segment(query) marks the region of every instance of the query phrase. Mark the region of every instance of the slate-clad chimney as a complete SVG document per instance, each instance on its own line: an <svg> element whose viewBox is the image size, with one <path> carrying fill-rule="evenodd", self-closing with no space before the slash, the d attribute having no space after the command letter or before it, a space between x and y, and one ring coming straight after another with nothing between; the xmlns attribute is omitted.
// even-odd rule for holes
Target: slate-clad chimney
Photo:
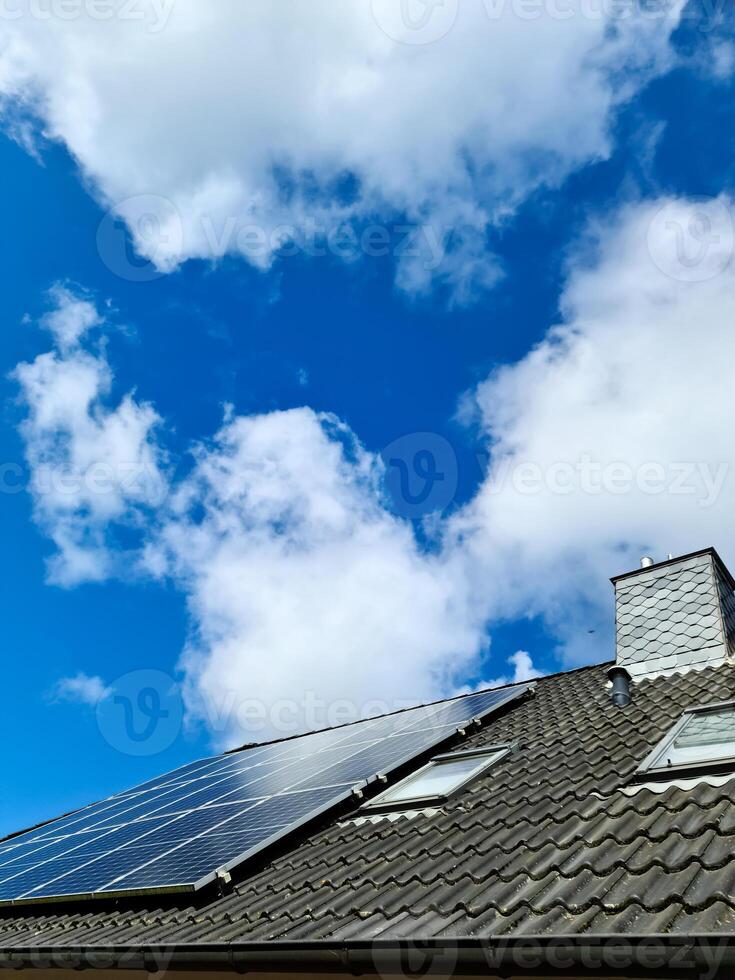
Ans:
<svg viewBox="0 0 735 980"><path fill-rule="evenodd" d="M616 602L616 667L625 667L634 681L669 673L686 671L735 662L735 581L713 548L652 564L613 578Z"/></svg>

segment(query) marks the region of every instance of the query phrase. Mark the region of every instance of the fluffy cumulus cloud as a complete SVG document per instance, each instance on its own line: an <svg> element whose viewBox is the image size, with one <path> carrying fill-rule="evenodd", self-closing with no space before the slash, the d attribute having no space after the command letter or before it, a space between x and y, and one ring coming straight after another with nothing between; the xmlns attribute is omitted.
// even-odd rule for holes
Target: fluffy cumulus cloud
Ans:
<svg viewBox="0 0 735 980"><path fill-rule="evenodd" d="M569 662L584 662L611 654L612 593L606 577L636 567L640 556L649 552L658 559L715 543L734 561L735 543L730 516L735 506L735 453L732 436L732 362L735 352L734 201L724 197L708 201L665 199L631 205L606 224L592 228L571 266L562 304L564 321L522 360L495 373L476 392L476 406L492 452L493 466L473 502L452 520L455 542L475 569L470 573L475 582L490 574L501 591L492 595L496 613L544 615L562 642Z"/></svg>
<svg viewBox="0 0 735 980"><path fill-rule="evenodd" d="M185 587L196 629L184 657L189 707L225 739L235 729L290 731L303 727L317 727L437 697L451 690L483 644L483 622L474 615L461 582L461 569L452 569L445 558L421 553L408 524L390 515L381 501L379 464L335 418L305 409L229 419L211 444L198 448L194 473L178 487L165 521L149 543L146 559L152 573L170 575Z"/></svg>
<svg viewBox="0 0 735 980"><path fill-rule="evenodd" d="M28 117L40 118L45 135L67 145L101 200L127 223L139 251L164 271L188 258L240 253L259 267L268 267L280 242L293 239L304 249L317 248L318 228L335 230L344 221L361 236L370 223L408 221L421 227L406 249L403 234L357 240L334 234L327 245L341 255L395 249L399 287L415 294L441 281L458 302L467 302L497 279L500 267L486 249L486 229L502 220L538 186L558 184L573 168L608 155L610 115L641 83L670 64L669 38L685 0L642 9L632 4L616 17L617 5L571 0L560 14L554 4L532 10L511 0L450 0L443 4L397 4L390 0L360 0L356 2L240 0L148 0L46 5L20 0L0 22L3 57L0 80L7 118L28 145ZM101 241L102 253L115 263L115 243Z"/></svg>
<svg viewBox="0 0 735 980"><path fill-rule="evenodd" d="M66 701L96 707L99 702L109 697L113 691L104 682L102 678L96 675L89 675L81 672L76 675L59 679L50 694L52 699L58 701Z"/></svg>
<svg viewBox="0 0 735 980"><path fill-rule="evenodd" d="M21 427L31 474L36 518L58 549L49 561L50 580L66 585L102 580L116 570L118 553L113 538L115 528L138 524L144 512L159 500L164 486L160 454L153 433L159 419L152 406L137 401L130 392L113 404L108 402L114 378L103 348L91 349L88 332L105 322L91 299L58 285L51 292L52 309L40 321L53 337L54 349L16 367L15 374L28 414Z"/></svg>

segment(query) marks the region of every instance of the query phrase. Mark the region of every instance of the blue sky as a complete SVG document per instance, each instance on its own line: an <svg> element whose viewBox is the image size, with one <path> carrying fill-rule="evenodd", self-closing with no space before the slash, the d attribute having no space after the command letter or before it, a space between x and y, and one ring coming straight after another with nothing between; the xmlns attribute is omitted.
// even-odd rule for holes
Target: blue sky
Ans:
<svg viewBox="0 0 735 980"><path fill-rule="evenodd" d="M606 85L627 94L585 109L578 126L600 130L587 148L558 147L553 137L496 154L498 122L475 116L465 164L474 177L445 199L438 161L422 198L411 181L390 194L412 140L440 150L451 121L441 111L413 131L415 106L406 104L407 147L396 152L395 134L376 132L374 148L354 150L354 169L328 161L341 137L357 146L359 132L318 127L288 148L289 166L262 189L259 168L224 135L237 117L236 72L201 93L213 121L207 133L183 116L171 141L183 159L206 139L232 173L246 173L231 209L236 219L248 194L272 195L261 220L269 227L302 212L305 199L361 232L373 223L389 230L388 256L284 256L259 269L242 254L206 255L199 240L174 255L146 257L139 216L120 209L121 189L173 201L185 226L194 207L190 184L217 171L206 158L196 174L161 158L151 131L162 109L141 78L136 111L91 62L86 81L97 99L91 135L56 103L66 95L61 64L48 68L11 54L0 143L6 236L2 244L2 460L6 463L0 509L7 559L2 566L6 657L2 720L6 790L0 800L0 832L11 831L139 781L223 745L280 732L272 727L249 733L231 719L219 726L201 698L298 699L307 687L328 700L380 697L390 706L532 671L548 672L612 656L609 575L626 569L639 548L731 547L726 472L716 501L667 493L665 502L634 493L494 495L487 477L493 459L541 460L529 447L560 439L550 458L563 461L595 448L603 459L729 467L726 386L717 381L717 363L728 355L729 260L697 282L660 274L655 242L648 233L648 264L636 260L636 228L655 228L662 207L683 209L682 228L696 246L700 217L727 215L733 180L735 52L705 3L640 63L629 54L661 43L630 36L605 59ZM73 513L71 533L86 543L93 525L95 574L81 574L58 541L65 514L34 485L40 463L70 468L76 421L41 424L16 370L53 348L55 331L43 317L64 303L54 285L98 311L99 322L57 353L62 371L90 357L114 379L95 401L94 418L110 417L130 392L135 413L148 403L159 420L142 438L168 489L154 501L125 496L112 519L88 503ZM446 263L425 282L391 252L423 220L447 231ZM122 697L145 715L149 687L169 713L153 742L136 749L124 732ZM486 84L508 85L521 117L539 91L516 81L510 65ZM400 469L428 464L443 476L429 487L414 471L410 500L401 494ZM646 369L657 398L634 403L640 358L657 351ZM356 72L367 55L348 37L334 70ZM572 398L579 372L600 371L599 397ZM527 357L560 321L572 330L559 347ZM251 118L251 139L274 157L270 128ZM699 308L714 332L690 355ZM32 25L25 40L44 52L46 22ZM609 392L629 386L625 418ZM729 249L728 228L701 233ZM82 24L69 23L71 45L85 42ZM544 108L565 117L577 111L570 102ZM273 82L274 108L291 98ZM124 143L135 147L120 161L113 149ZM670 388L688 408L671 409ZM425 47L453 43L451 33Z"/></svg>

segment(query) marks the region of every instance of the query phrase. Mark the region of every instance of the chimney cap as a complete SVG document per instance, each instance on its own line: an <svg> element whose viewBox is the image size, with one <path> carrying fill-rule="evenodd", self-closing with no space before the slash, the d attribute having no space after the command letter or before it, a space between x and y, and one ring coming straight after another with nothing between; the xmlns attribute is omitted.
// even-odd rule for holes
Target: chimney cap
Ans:
<svg viewBox="0 0 735 980"><path fill-rule="evenodd" d="M653 569L658 569L677 564L688 559L704 555L710 555L719 567L725 579L733 590L735 590L735 580L715 548L712 546L671 558L643 567L611 577L610 581L615 585L622 580L649 572Z"/></svg>

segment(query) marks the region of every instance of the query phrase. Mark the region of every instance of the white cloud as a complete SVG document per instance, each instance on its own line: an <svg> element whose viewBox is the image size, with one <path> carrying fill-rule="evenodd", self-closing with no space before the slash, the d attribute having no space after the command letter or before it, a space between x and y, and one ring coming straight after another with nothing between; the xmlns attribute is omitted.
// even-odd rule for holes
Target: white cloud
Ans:
<svg viewBox="0 0 735 980"><path fill-rule="evenodd" d="M287 731L345 721L449 693L483 643L483 624L471 611L454 569L443 558L420 553L409 525L390 515L382 505L378 483L380 465L335 418L303 409L228 420L211 446L200 447L194 472L179 488L168 519L148 548L148 567L157 574L171 574L187 592L196 631L184 656L189 709L205 719L223 741L252 719L252 731Z"/></svg>
<svg viewBox="0 0 735 980"><path fill-rule="evenodd" d="M543 672L534 667L531 655L526 651L520 650L510 656L509 660L513 664L514 670L512 682L517 683L536 679L537 678L543 676Z"/></svg>
<svg viewBox="0 0 735 980"><path fill-rule="evenodd" d="M535 667L531 656L527 651L519 650L508 657L509 664L513 667L512 675L503 675L487 680L482 680L472 687L466 686L461 687L456 693L465 694L488 689L526 682L544 676L544 672Z"/></svg>
<svg viewBox="0 0 735 980"><path fill-rule="evenodd" d="M396 5L382 1L286 0L219 0L215 5L186 0L166 5L142 2L142 19L124 16L130 5L121 0L105 5L105 18L89 16L90 5L80 5L77 16L33 16L29 0L16 6L18 17L0 22L3 57L0 85L17 125L19 103L42 118L46 135L65 142L97 195L126 219L140 251L165 270L188 258L239 252L259 267L269 267L276 243L294 228L301 239L315 223L333 227L342 219L358 223L408 221L430 227L439 252L420 235L419 248L397 257L399 288L423 292L438 278L459 302L467 302L498 279L498 262L485 248L485 228L504 220L537 186L558 184L571 170L610 153L610 114L648 78L670 65L669 36L678 22L682 0L644 12L633 6L616 18L611 5L572 0L557 17L555 5L540 5L529 17L526 5L475 0L431 6L431 16L457 18L433 43L403 43L430 39L443 22L430 20L425 34L397 23ZM244 232L256 225L266 237Z"/></svg>
<svg viewBox="0 0 735 980"><path fill-rule="evenodd" d="M96 675L91 676L81 672L76 675L59 679L51 692L51 696L54 700L66 701L88 705L94 707L102 700L110 696L113 690L104 683L102 678Z"/></svg>
<svg viewBox="0 0 735 980"><path fill-rule="evenodd" d="M659 558L716 543L734 561L735 547L731 516L735 507L735 450L732 437L732 363L735 356L735 286L733 202L725 197L712 201L664 199L629 206L607 224L596 227L578 249L563 296L564 321L521 361L500 370L477 390L477 408L493 454L493 467L475 499L452 522L455 545L471 563L467 573L478 586L491 579L495 585L486 596L491 616L542 615L562 643L568 663L580 663L612 656L612 592L607 577L637 567L639 556L648 552Z"/></svg>
<svg viewBox="0 0 735 980"><path fill-rule="evenodd" d="M48 293L53 306L41 319L41 325L51 332L58 347L65 351L76 347L84 335L93 328L101 325L103 321L92 300L72 291L69 287L57 283Z"/></svg>
<svg viewBox="0 0 735 980"><path fill-rule="evenodd" d="M710 70L713 76L722 81L729 80L735 72L735 45L729 41L723 41L713 45L711 53Z"/></svg>
<svg viewBox="0 0 735 980"><path fill-rule="evenodd" d="M139 402L128 392L113 407L107 403L114 378L104 352L91 353L80 345L87 330L104 322L92 303L66 288L56 287L51 291L52 310L40 321L56 338L60 349L39 355L33 362L20 364L14 373L29 413L21 426L31 475L36 519L56 545L57 551L49 563L50 580L69 586L83 580L102 580L115 569L115 549L110 547L110 532L117 526L138 522L138 508L150 507L159 500L164 488L161 454L152 434L160 419L150 405Z"/></svg>

